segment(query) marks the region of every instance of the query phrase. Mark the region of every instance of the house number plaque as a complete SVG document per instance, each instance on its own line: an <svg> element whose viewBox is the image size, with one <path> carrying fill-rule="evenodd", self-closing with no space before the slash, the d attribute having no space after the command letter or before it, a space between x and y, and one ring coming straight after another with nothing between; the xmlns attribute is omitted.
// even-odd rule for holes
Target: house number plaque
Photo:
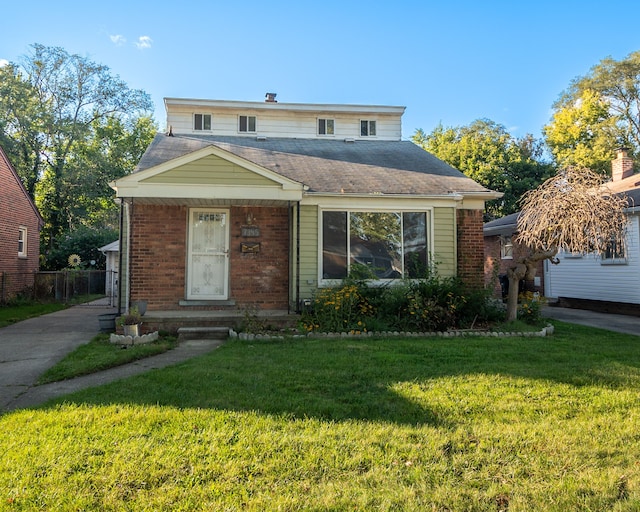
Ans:
<svg viewBox="0 0 640 512"><path fill-rule="evenodd" d="M242 237L259 237L260 235L260 229L258 226L250 225L246 225L241 227L241 233Z"/></svg>
<svg viewBox="0 0 640 512"><path fill-rule="evenodd" d="M260 251L260 243L241 243L241 253L259 253Z"/></svg>

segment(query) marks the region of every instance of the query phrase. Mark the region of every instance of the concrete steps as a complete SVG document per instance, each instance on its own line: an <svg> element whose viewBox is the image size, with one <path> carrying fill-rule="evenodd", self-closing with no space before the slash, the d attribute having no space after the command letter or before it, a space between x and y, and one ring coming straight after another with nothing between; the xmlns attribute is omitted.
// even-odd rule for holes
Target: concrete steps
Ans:
<svg viewBox="0 0 640 512"><path fill-rule="evenodd" d="M208 340L226 340L230 334L230 327L211 326L206 327L181 327L177 329L178 337L178 342L181 343L186 341L207 339Z"/></svg>

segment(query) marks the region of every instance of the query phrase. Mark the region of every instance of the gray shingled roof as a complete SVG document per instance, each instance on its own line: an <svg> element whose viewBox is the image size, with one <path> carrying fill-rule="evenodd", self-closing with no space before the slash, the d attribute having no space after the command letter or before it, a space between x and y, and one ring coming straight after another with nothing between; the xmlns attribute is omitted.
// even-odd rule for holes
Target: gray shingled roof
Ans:
<svg viewBox="0 0 640 512"><path fill-rule="evenodd" d="M135 173L210 146L215 146L269 170L307 186L311 192L332 193L344 193L428 195L437 195L453 193L481 193L490 191L452 167L408 141L363 141L347 142L340 140L273 138L261 140L251 137L180 135L169 136L162 134L156 136L137 166Z"/></svg>

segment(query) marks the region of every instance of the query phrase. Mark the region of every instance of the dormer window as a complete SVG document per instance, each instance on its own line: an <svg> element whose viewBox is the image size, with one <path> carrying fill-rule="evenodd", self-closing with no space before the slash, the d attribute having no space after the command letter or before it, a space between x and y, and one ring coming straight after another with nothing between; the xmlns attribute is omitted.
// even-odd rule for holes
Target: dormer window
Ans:
<svg viewBox="0 0 640 512"><path fill-rule="evenodd" d="M334 131L335 123L334 119L318 118L318 135L334 135Z"/></svg>
<svg viewBox="0 0 640 512"><path fill-rule="evenodd" d="M239 115L239 124L238 131L244 133L256 133L256 116Z"/></svg>
<svg viewBox="0 0 640 512"><path fill-rule="evenodd" d="M194 114L194 130L199 131L211 131L211 118L212 118L211 114Z"/></svg>
<svg viewBox="0 0 640 512"><path fill-rule="evenodd" d="M372 136L376 136L376 120L361 120L360 135L363 137Z"/></svg>

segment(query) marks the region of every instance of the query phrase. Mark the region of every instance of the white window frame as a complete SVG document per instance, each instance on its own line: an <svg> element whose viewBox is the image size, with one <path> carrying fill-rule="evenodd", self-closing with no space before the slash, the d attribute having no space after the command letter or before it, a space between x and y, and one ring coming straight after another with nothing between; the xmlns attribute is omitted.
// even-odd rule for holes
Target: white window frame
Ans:
<svg viewBox="0 0 640 512"><path fill-rule="evenodd" d="M373 119L360 119L360 131L359 133L361 137L377 137L377 120ZM363 123L366 123L366 134L363 134ZM373 134L371 129L373 126Z"/></svg>
<svg viewBox="0 0 640 512"><path fill-rule="evenodd" d="M193 130L198 132L203 131L208 132L212 131L212 114L208 113L193 113ZM201 116L201 128L198 128L197 125L196 120L198 116ZM208 120L209 128L205 128L206 123L205 122L206 117Z"/></svg>
<svg viewBox="0 0 640 512"><path fill-rule="evenodd" d="M27 227L21 226L18 229L18 258L26 258L28 255L28 241L27 234L28 236L28 231Z"/></svg>
<svg viewBox="0 0 640 512"><path fill-rule="evenodd" d="M343 279L327 278L323 278L323 249L324 245L323 234L323 218L324 212L330 212L335 211L347 213L347 241L349 241L350 235L350 227L349 218L351 213L400 213L403 220L403 213L423 213L426 215L425 224L426 234L427 266L431 265L434 252L434 213L432 207L426 208L375 208L365 207L359 208L337 207L319 208L318 213L318 263L317 267L319 287L336 286L343 282ZM404 277L392 279L380 279L371 282L374 284L384 285L390 283L399 283L403 281ZM347 245L347 276L350 270L350 266L349 243ZM402 273L403 277L405 273L404 262L404 245L401 252ZM401 232L404 232L403 223L401 219Z"/></svg>
<svg viewBox="0 0 640 512"><path fill-rule="evenodd" d="M502 260L513 260L513 241L511 236L503 235L505 236L500 236L500 252Z"/></svg>
<svg viewBox="0 0 640 512"><path fill-rule="evenodd" d="M238 115L238 133L257 133L257 116L253 115ZM242 119L245 118L246 129L242 131ZM253 119L253 130L250 129L251 125L250 119Z"/></svg>
<svg viewBox="0 0 640 512"><path fill-rule="evenodd" d="M317 118L317 134L320 136L335 136L335 119L331 118ZM332 127L329 129L329 125Z"/></svg>

